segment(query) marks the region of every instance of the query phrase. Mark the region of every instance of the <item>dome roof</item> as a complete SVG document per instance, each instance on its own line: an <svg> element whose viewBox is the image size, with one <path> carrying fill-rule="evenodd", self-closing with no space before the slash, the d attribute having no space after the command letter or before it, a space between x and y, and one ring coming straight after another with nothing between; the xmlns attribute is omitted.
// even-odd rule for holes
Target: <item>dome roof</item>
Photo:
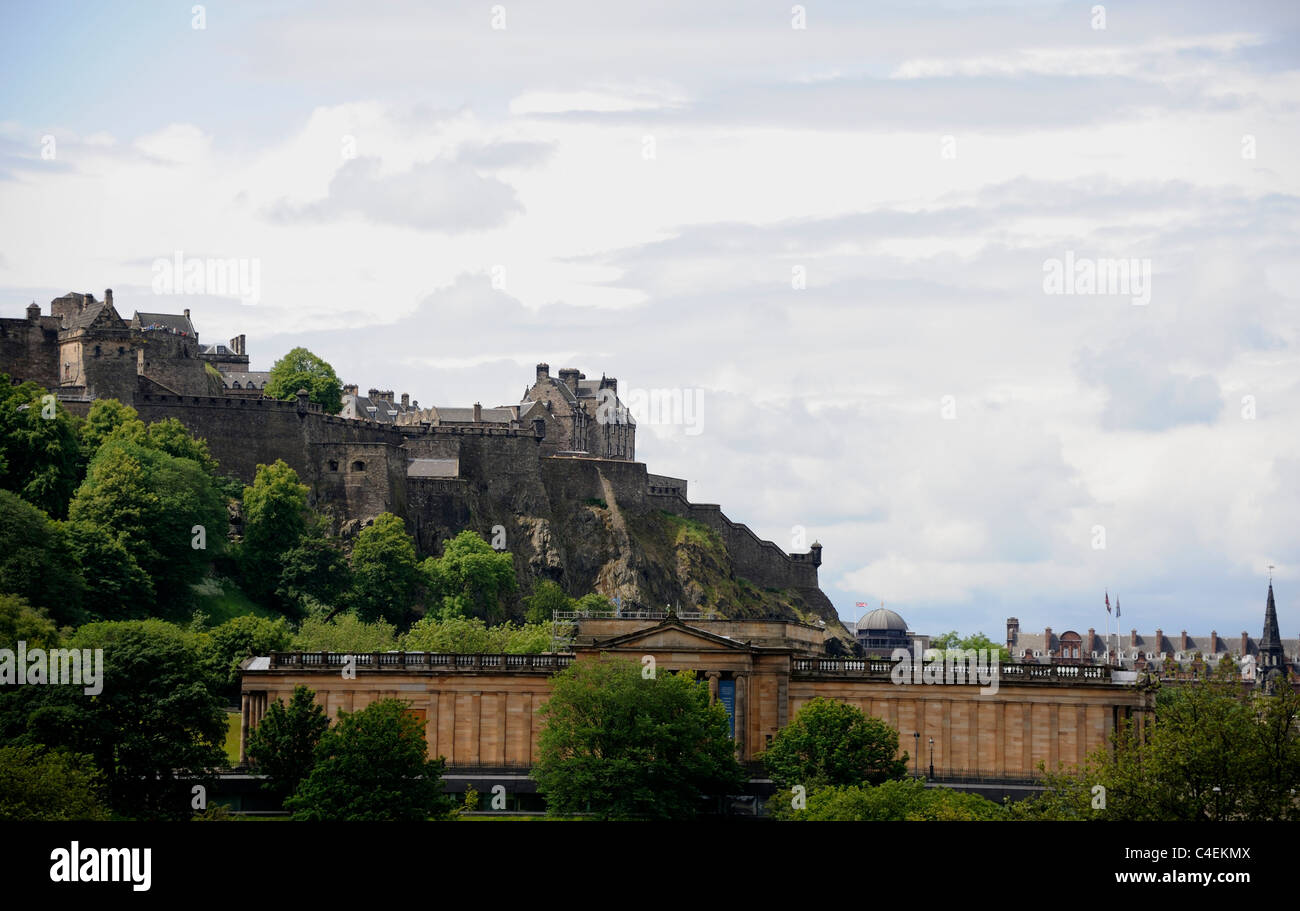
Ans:
<svg viewBox="0 0 1300 911"><path fill-rule="evenodd" d="M878 608L864 615L857 623L857 630L890 630L907 631L907 624L899 614L891 610Z"/></svg>

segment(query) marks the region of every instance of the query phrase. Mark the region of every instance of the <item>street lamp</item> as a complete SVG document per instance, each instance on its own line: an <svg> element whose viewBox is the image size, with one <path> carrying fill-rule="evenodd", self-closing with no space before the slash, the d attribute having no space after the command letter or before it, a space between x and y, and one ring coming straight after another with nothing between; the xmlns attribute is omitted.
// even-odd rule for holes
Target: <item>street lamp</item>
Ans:
<svg viewBox="0 0 1300 911"><path fill-rule="evenodd" d="M929 738L930 754L929 773L929 777L932 781L935 777L934 773L933 756L934 738Z"/></svg>
<svg viewBox="0 0 1300 911"><path fill-rule="evenodd" d="M914 754L914 776L919 779L919 732L914 732L915 745Z"/></svg>

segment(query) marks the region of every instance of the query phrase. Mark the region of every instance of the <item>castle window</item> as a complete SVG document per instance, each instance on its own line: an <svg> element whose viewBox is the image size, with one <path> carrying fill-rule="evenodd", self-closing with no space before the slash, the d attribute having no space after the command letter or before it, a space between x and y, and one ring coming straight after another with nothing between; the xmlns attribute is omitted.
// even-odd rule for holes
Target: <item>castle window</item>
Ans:
<svg viewBox="0 0 1300 911"><path fill-rule="evenodd" d="M125 355L126 351L124 347L120 346L119 345L118 351L118 355L120 356Z"/></svg>
<svg viewBox="0 0 1300 911"><path fill-rule="evenodd" d="M94 349L94 356L97 357L101 356L101 346L96 345Z"/></svg>
<svg viewBox="0 0 1300 911"><path fill-rule="evenodd" d="M352 471L359 472L364 472L366 469L364 461L360 460L357 460L352 463Z"/></svg>
<svg viewBox="0 0 1300 911"><path fill-rule="evenodd" d="M339 464L337 460L329 460L329 471L338 471Z"/></svg>

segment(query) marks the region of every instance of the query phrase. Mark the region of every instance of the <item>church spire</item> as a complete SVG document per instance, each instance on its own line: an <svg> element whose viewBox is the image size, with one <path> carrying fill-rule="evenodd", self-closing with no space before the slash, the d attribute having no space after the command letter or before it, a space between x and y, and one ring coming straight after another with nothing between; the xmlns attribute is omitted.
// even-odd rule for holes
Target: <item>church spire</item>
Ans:
<svg viewBox="0 0 1300 911"><path fill-rule="evenodd" d="M1270 577L1263 634L1259 646L1260 657L1263 668L1282 668L1285 664L1285 655L1278 625L1272 581Z"/></svg>

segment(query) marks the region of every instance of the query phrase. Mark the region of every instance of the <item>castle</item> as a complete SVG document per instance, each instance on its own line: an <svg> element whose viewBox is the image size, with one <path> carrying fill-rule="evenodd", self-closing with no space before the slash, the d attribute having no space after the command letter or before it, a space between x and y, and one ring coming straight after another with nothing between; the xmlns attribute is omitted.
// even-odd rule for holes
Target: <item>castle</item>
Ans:
<svg viewBox="0 0 1300 911"><path fill-rule="evenodd" d="M16 381L30 380L52 391L71 412L84 415L95 399L114 398L133 406L146 423L174 417L206 442L223 472L250 484L258 465L283 459L309 488L312 502L345 522L363 523L386 511L403 517L421 553L439 553L442 542L469 527L492 539L494 528L503 528L520 576L561 580L572 593L597 590L633 609L676 601L689 608L700 594L660 579L643 551L629 542L662 512L697 520L716 532L727 550L732 574L783 598L797 616L818 616L841 634L836 610L817 584L822 546L791 555L725 516L718 505L690 503L685 480L652 474L635 457L635 423L619 398L617 379L588 380L580 370L566 367L553 377L547 364L540 364L519 405L422 408L408 396L347 385L341 415L327 415L303 393L290 402L264 397L268 374L251 371L244 335L225 345L201 345L188 309L181 314L138 312L124 320L107 289L101 302L88 293L69 293L52 301L48 316L33 302L24 319L0 318L0 370Z"/></svg>

